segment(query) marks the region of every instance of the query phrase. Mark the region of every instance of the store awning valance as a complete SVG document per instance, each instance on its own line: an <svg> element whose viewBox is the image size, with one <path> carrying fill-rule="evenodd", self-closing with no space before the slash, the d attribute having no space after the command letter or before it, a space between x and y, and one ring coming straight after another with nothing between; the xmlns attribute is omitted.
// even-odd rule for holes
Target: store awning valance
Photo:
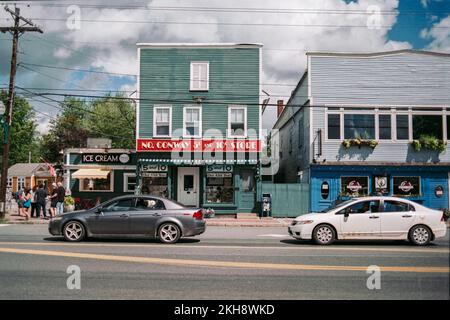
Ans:
<svg viewBox="0 0 450 320"><path fill-rule="evenodd" d="M151 159L139 159L139 163L143 164L148 163L162 164L183 165L199 165L220 164L257 164L259 160L253 159L240 159L224 160L202 159L197 160L187 159L166 159L155 158Z"/></svg>
<svg viewBox="0 0 450 320"><path fill-rule="evenodd" d="M110 170L94 169L80 169L78 170L72 174L72 177L78 179L107 179L108 175L110 172Z"/></svg>

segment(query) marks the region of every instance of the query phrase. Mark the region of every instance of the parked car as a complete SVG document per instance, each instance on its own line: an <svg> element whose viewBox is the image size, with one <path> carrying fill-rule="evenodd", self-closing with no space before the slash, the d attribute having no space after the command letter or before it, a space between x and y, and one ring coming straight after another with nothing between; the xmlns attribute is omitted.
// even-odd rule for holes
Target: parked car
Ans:
<svg viewBox="0 0 450 320"><path fill-rule="evenodd" d="M408 240L417 245L426 245L435 239L445 236L447 228L443 211L430 209L419 204L402 198L377 196L372 197L356 198L340 203L321 213L311 213L297 217L288 228L289 234L297 239L312 239L316 244L327 245L332 243L337 239L375 239Z"/></svg>
<svg viewBox="0 0 450 320"><path fill-rule="evenodd" d="M204 211L203 209L185 207L181 204L171 200L155 196L129 196L116 197L90 209L62 214L50 220L49 225L49 232L53 235L63 235L66 240L71 242L80 241L86 238L101 235L115 236L132 235L142 235L158 239L164 243L175 243L182 237L188 237L198 235L204 232L206 227L203 217Z"/></svg>

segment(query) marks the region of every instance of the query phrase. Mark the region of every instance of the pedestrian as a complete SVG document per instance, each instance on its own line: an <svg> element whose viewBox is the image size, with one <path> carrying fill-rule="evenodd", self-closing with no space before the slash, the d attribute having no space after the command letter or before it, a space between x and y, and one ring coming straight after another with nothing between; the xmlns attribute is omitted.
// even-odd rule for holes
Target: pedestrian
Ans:
<svg viewBox="0 0 450 320"><path fill-rule="evenodd" d="M36 218L38 218L36 204L36 193L37 187L38 186L34 185L30 192L32 196L31 204L31 208L30 217L32 217L33 218L36 213Z"/></svg>
<svg viewBox="0 0 450 320"><path fill-rule="evenodd" d="M58 193L57 195L57 185L56 183L52 183L52 187L51 194L49 197L50 201L50 215L52 219L56 214L57 200Z"/></svg>
<svg viewBox="0 0 450 320"><path fill-rule="evenodd" d="M22 214L20 214L26 218L26 220L29 220L29 210L31 206L32 196L29 188L25 188L25 190L23 194L23 201Z"/></svg>
<svg viewBox="0 0 450 320"><path fill-rule="evenodd" d="M14 195L14 197L17 203L18 209L18 216L21 216L22 212L23 204L24 203L23 198L24 193L22 188L21 187Z"/></svg>
<svg viewBox="0 0 450 320"><path fill-rule="evenodd" d="M57 194L56 213L58 215L63 214L64 208L64 203L66 191L61 182L58 182L57 185Z"/></svg>
<svg viewBox="0 0 450 320"><path fill-rule="evenodd" d="M36 200L37 216L40 217L41 217L41 209L43 212L42 217L45 218L46 218L46 199L48 195L46 188L45 190L43 184L39 184L38 188L36 191Z"/></svg>

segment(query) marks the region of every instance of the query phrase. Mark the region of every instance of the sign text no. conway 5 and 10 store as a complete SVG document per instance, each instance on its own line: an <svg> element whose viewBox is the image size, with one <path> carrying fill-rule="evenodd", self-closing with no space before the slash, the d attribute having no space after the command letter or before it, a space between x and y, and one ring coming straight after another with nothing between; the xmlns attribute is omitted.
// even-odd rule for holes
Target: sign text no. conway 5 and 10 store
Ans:
<svg viewBox="0 0 450 320"><path fill-rule="evenodd" d="M178 140L160 139L137 139L137 151L146 152L170 152L174 151L176 152L180 151L193 152L261 152L261 145L260 140L234 139L221 139L217 140L211 139L212 140L200 139L182 139Z"/></svg>

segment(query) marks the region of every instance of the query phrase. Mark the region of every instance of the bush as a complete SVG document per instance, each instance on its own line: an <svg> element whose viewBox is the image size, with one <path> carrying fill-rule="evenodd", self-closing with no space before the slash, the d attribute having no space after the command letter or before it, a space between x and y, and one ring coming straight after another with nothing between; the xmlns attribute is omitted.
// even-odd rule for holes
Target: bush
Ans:
<svg viewBox="0 0 450 320"><path fill-rule="evenodd" d="M436 137L428 135L421 135L418 140L413 140L412 145L415 151L420 151L423 149L425 149L437 151L440 153L444 152L446 149L446 144L447 143L442 140L436 138Z"/></svg>
<svg viewBox="0 0 450 320"><path fill-rule="evenodd" d="M73 197L71 196L66 196L64 201L64 205L68 206L69 205L74 205L75 203L75 201Z"/></svg>

